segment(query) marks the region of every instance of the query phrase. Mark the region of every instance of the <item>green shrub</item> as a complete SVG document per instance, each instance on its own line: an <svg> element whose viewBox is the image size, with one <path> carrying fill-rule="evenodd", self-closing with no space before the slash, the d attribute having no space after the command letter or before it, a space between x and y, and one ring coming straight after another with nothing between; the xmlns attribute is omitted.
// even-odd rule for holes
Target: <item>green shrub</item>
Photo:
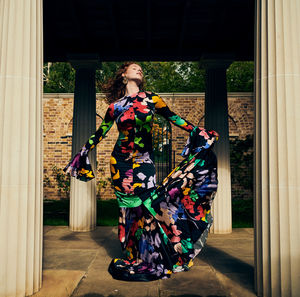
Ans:
<svg viewBox="0 0 300 297"><path fill-rule="evenodd" d="M52 166L52 170L54 177L55 181L56 181L59 193L64 193L66 198L69 198L70 192L70 175L65 174L65 173L60 167L59 169L56 165Z"/></svg>
<svg viewBox="0 0 300 297"><path fill-rule="evenodd" d="M230 154L231 172L232 192L232 196L233 200L238 199L253 199L253 135L248 135L245 140L238 139L230 140Z"/></svg>

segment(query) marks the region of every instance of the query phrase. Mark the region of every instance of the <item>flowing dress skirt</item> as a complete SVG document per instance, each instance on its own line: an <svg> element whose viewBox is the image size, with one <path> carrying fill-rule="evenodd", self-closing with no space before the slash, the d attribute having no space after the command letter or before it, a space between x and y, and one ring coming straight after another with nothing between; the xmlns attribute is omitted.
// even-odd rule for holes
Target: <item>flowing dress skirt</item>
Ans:
<svg viewBox="0 0 300 297"><path fill-rule="evenodd" d="M146 281L169 277L173 273L188 270L193 264L193 260L201 250L205 243L209 229L213 221L211 214L211 205L217 189L217 160L212 148L215 138L192 132L182 154L185 158L165 179L161 185L146 192L141 196L124 194L116 190L116 194L119 204L119 222L118 231L122 248L126 253L126 259L114 258L109 267L109 271L115 279L138 281Z"/></svg>

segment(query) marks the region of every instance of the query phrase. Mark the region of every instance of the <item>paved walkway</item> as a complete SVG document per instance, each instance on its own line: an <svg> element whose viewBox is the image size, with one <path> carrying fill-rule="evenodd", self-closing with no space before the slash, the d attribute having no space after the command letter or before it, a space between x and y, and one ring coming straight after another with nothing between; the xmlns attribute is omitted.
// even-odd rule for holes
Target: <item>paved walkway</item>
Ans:
<svg viewBox="0 0 300 297"><path fill-rule="evenodd" d="M106 270L112 257L122 256L117 236L117 227L98 227L92 232L71 232L67 226L44 226L43 278L43 284L41 290L32 296L37 297L63 297L67 296L78 297L114 297L142 297L146 296L163 297L237 296L239 297L256 296L254 292L254 266L253 243L253 228L235 228L231 234L223 235L209 233L206 245L195 260L194 265L190 271L173 274L170 279L147 282L127 282L114 280Z"/></svg>

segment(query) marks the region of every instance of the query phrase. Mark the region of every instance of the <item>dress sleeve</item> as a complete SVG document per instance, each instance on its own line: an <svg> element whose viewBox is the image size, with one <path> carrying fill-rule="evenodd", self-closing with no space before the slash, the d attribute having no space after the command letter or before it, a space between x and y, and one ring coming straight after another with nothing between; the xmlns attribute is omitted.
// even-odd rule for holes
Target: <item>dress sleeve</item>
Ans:
<svg viewBox="0 0 300 297"><path fill-rule="evenodd" d="M162 98L157 94L156 93L152 93L152 99L155 105L155 109L158 114L163 116L166 119L171 122L175 125L187 131L187 132L191 132L195 127L193 124L182 118L169 109L169 108Z"/></svg>
<svg viewBox="0 0 300 297"><path fill-rule="evenodd" d="M104 118L96 132L92 135L90 137L83 147L83 149L89 151L93 149L105 136L108 132L112 126L114 122L114 115L113 117L114 111L114 105L115 104L111 103L108 108L104 117Z"/></svg>
<svg viewBox="0 0 300 297"><path fill-rule="evenodd" d="M102 122L96 132L92 135L81 149L72 159L64 169L65 172L78 179L84 181L88 181L94 178L95 176L90 163L88 156L88 152L94 148L105 136L112 126L114 122L114 105L115 104L111 103L108 108L106 112L105 116Z"/></svg>

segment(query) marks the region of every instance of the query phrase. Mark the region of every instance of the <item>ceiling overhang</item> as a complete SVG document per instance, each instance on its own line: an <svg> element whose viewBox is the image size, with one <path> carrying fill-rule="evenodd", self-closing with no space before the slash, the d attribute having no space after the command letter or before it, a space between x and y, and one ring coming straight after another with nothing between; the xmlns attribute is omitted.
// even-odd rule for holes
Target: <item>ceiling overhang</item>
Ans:
<svg viewBox="0 0 300 297"><path fill-rule="evenodd" d="M128 1L110 0L106 1L102 0L44 0L44 62L68 61L72 56L97 56L102 61L123 61L127 60L144 61L198 61L204 56L231 57L235 60L254 60L254 0L172 0L168 1L160 0L138 0Z"/></svg>

